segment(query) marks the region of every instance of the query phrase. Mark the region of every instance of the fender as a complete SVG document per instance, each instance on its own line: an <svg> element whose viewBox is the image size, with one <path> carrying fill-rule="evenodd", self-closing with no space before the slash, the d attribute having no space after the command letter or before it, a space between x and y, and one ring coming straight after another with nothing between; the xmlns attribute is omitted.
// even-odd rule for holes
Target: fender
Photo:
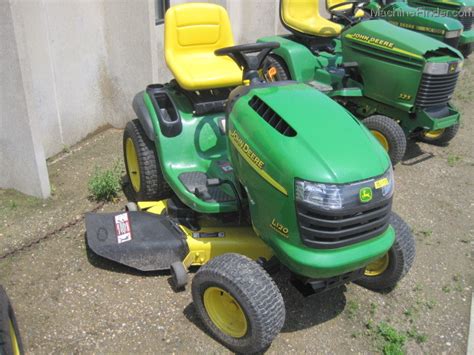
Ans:
<svg viewBox="0 0 474 355"><path fill-rule="evenodd" d="M259 39L257 42L276 42L280 43L280 47L273 50L273 53L281 57L285 62L291 75L291 79L300 82L302 82L314 80L315 70L321 66L318 61L308 48L301 44L280 36L272 36Z"/></svg>
<svg viewBox="0 0 474 355"><path fill-rule="evenodd" d="M132 105L134 111L137 116L142 127L146 135L151 141L155 142L155 137L154 130L151 118L143 98L144 96L144 90L135 95Z"/></svg>

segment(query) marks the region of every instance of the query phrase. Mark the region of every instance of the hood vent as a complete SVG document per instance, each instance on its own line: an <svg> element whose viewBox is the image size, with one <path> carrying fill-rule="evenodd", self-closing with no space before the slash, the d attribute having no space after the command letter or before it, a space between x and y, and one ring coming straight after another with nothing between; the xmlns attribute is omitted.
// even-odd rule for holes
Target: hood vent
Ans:
<svg viewBox="0 0 474 355"><path fill-rule="evenodd" d="M296 131L281 117L270 107L262 100L258 96L253 96L249 102L249 106L253 108L263 119L280 133L285 136L292 137L296 136Z"/></svg>

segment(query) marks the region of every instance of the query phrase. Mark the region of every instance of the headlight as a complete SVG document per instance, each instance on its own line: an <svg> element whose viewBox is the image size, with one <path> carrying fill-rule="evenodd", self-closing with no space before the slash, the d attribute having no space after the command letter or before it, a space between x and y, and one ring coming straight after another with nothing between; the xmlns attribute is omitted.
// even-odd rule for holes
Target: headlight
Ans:
<svg viewBox="0 0 474 355"><path fill-rule="evenodd" d="M436 75L441 75L450 74L458 72L462 69L463 63L462 61L454 61L456 62L452 62L436 63L430 62L426 63L425 67L423 72L427 74Z"/></svg>
<svg viewBox="0 0 474 355"><path fill-rule="evenodd" d="M375 202L388 199L393 195L394 187L393 168L391 167L383 176L349 184L327 184L317 183L300 180L296 180L295 184L296 194L296 200L302 202L309 203L326 210L336 210L352 208L371 202Z"/></svg>
<svg viewBox="0 0 474 355"><path fill-rule="evenodd" d="M461 30L447 31L445 33L445 38L449 39L454 38L456 38L460 36L462 32L462 28Z"/></svg>

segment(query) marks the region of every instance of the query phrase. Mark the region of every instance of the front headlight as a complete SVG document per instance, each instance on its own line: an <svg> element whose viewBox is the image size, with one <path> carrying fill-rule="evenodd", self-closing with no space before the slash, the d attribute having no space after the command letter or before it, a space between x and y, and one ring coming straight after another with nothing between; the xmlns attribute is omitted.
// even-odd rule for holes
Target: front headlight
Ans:
<svg viewBox="0 0 474 355"><path fill-rule="evenodd" d="M460 36L462 32L462 29L460 30L446 31L445 34L445 38L449 39L454 38L456 38Z"/></svg>
<svg viewBox="0 0 474 355"><path fill-rule="evenodd" d="M462 68L463 66L463 62L461 61L456 61L452 62L448 62L438 63L430 62L426 63L425 67L423 72L427 74L436 75L442 75L455 73L459 72Z"/></svg>
<svg viewBox="0 0 474 355"><path fill-rule="evenodd" d="M393 196L394 186L393 170L391 166L386 173L382 176L354 183L346 184L326 184L297 180L295 182L296 196L296 200L302 202L309 203L325 210L336 210L352 208L371 202L375 202L387 199Z"/></svg>

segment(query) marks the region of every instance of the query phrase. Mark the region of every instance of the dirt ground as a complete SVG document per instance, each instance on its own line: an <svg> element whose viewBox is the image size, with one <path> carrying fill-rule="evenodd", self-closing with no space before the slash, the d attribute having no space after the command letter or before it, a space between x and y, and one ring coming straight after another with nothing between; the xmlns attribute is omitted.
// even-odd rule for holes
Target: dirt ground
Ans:
<svg viewBox="0 0 474 355"><path fill-rule="evenodd" d="M169 286L169 275L137 273L87 254L84 239L84 226L82 222L60 233L22 250L15 250L94 208L96 204L88 199L87 183L96 166L108 168L121 163L121 130L108 129L63 152L48 163L54 195L47 201L30 198L9 190L0 190L0 254L14 253L0 259L0 283L5 286L15 306L26 350L30 353L87 353L91 352L112 353L226 353L226 349L207 335L195 315L189 290L175 294ZM276 280L284 296L287 312L287 319L283 330L269 349L268 353L361 353L378 352L387 341L380 326L387 323L398 333L407 337L404 348L407 353L445 353L464 354L466 349L472 288L474 284L473 264L474 222L474 145L472 139L474 135L474 65L467 61L454 101L464 115L459 134L448 147L441 148L419 143L411 143L405 162L396 167L396 192L394 209L412 226L417 242L417 257L412 270L391 294L377 294L352 284L325 294L304 298L288 283L284 275L277 275ZM107 204L103 210L119 210L125 202L123 196L115 203Z"/></svg>

